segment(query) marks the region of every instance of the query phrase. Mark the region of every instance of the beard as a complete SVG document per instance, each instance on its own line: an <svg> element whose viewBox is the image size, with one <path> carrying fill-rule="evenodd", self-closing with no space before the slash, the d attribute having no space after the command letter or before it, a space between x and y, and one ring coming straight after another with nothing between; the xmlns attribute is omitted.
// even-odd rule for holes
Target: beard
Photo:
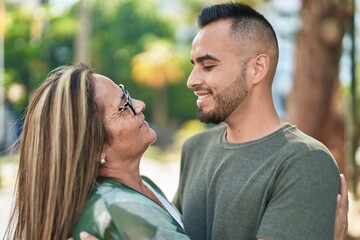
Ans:
<svg viewBox="0 0 360 240"><path fill-rule="evenodd" d="M218 124L226 120L226 119L246 97L248 92L247 90L245 78L246 72L246 68L244 67L239 75L231 85L225 88L222 92L215 96L214 95L215 107L211 110L206 112L200 108L198 114L199 120L205 123L211 123Z"/></svg>

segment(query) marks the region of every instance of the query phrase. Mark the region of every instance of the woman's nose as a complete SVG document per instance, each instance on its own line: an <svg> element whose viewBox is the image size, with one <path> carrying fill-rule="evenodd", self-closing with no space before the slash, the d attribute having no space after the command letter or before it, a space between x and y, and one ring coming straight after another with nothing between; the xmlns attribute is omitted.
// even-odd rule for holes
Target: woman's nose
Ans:
<svg viewBox="0 0 360 240"><path fill-rule="evenodd" d="M137 114L141 113L146 107L145 103L143 101L135 99L132 99L132 100L136 113Z"/></svg>

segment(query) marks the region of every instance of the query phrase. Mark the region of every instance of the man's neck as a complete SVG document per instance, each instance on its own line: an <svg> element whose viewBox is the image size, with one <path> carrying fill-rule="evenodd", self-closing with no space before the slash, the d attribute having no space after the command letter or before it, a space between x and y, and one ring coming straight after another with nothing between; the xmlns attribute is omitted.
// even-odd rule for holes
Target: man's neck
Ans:
<svg viewBox="0 0 360 240"><path fill-rule="evenodd" d="M268 135L276 131L281 128L288 123L284 121L277 115L275 114L266 118L258 118L260 117L252 118L248 117L244 119L236 121L236 119L226 121L227 125L227 140L231 143L240 143L252 141L259 139Z"/></svg>

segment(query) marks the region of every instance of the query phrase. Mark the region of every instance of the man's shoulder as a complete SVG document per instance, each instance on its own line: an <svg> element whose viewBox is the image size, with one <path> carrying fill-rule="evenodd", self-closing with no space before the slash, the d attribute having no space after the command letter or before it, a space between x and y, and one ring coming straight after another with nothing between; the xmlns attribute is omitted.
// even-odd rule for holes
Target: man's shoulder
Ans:
<svg viewBox="0 0 360 240"><path fill-rule="evenodd" d="M284 132L284 134L288 142L289 143L284 146L287 148L291 150L291 149L296 151L297 150L302 152L307 151L322 151L327 153L331 155L331 154L327 147L322 143L316 139L306 134L296 127L294 126L289 127L291 128L287 128Z"/></svg>
<svg viewBox="0 0 360 240"><path fill-rule="evenodd" d="M303 166L311 166L314 168L332 168L338 172L338 167L336 161L328 148L324 144L312 137L304 133L300 130L294 126L292 126L284 131L284 135L287 141L278 153L278 158L285 164L291 166L291 165L296 166L302 165Z"/></svg>

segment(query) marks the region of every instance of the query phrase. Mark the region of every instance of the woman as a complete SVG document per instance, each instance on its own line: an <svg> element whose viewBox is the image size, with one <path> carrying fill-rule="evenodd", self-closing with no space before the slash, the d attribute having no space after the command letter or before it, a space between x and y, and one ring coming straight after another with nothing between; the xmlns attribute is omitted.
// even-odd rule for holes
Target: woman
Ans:
<svg viewBox="0 0 360 240"><path fill-rule="evenodd" d="M150 144L155 141L156 135L144 119L143 111L146 106L142 101L131 99L123 85L118 86L107 77L97 74L83 63L75 66L66 66L54 70L35 93L28 107L21 139L19 168L17 181L15 207L12 213L6 237L16 239L66 239L71 236L78 238L80 230L84 230L101 239L188 239L182 226L179 214L156 185L147 178L140 176L139 167L141 157Z"/></svg>

